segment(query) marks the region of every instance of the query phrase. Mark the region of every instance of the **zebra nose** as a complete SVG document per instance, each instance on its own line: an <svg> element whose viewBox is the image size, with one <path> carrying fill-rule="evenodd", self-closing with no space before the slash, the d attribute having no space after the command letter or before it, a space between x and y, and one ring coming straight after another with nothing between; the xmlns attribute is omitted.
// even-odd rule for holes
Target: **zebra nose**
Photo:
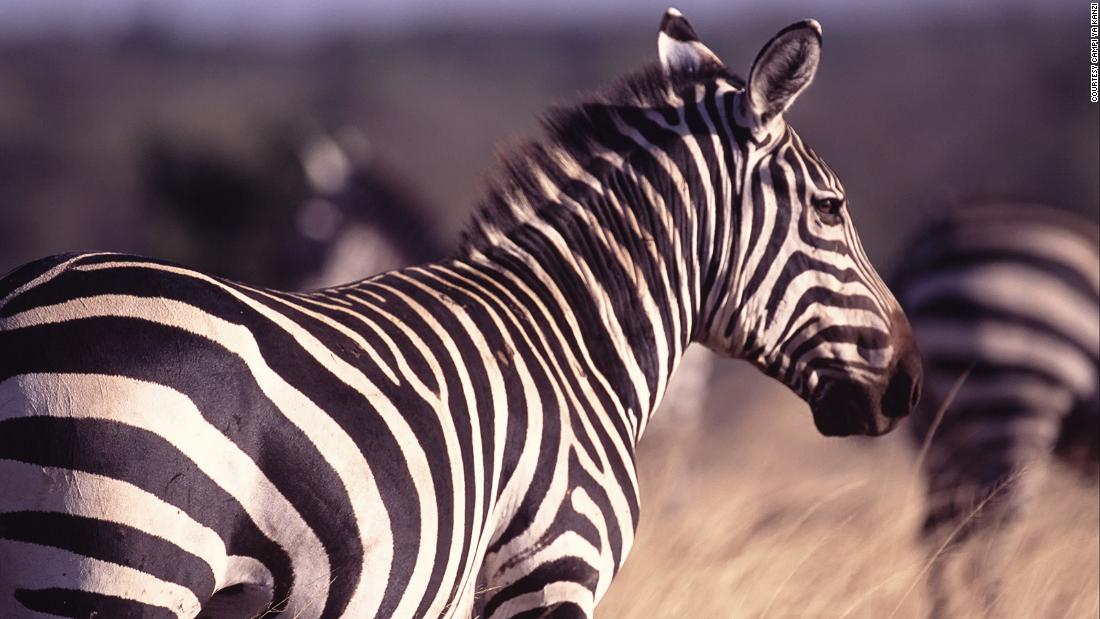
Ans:
<svg viewBox="0 0 1100 619"><path fill-rule="evenodd" d="M884 415L891 418L901 418L906 416L915 408L919 401L921 393L921 375L919 364L914 364L907 359L898 365L883 395L881 403L881 409Z"/></svg>

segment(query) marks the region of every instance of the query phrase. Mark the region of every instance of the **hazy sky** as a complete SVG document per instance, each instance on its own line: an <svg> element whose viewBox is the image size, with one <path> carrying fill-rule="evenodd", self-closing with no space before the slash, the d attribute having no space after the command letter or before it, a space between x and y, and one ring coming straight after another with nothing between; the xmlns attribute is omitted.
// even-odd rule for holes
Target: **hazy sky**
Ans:
<svg viewBox="0 0 1100 619"><path fill-rule="evenodd" d="M671 1L690 18L700 19L718 15L728 20L746 12L781 12L799 16L875 19L882 16L899 18L931 12L957 14L977 18L1010 4L1020 7L1042 4L1045 10L1070 10L1078 6L1087 12L1087 3L1064 0L1041 2L993 0L882 0L877 2L862 0L772 0L765 2L742 0L547 0L536 2L519 0L227 0L0 0L0 33L10 36L57 29L102 32L118 31L139 18L168 26L188 36L217 38L232 35L286 36L292 34L322 32L334 28L384 31L407 30L426 25L497 23L570 23L592 21L611 24L610 18L635 22L645 19L656 20Z"/></svg>

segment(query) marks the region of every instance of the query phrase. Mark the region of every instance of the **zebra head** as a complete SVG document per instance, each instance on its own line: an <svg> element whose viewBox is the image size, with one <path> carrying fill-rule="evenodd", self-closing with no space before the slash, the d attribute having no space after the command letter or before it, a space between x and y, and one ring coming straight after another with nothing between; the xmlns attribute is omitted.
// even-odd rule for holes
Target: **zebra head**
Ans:
<svg viewBox="0 0 1100 619"><path fill-rule="evenodd" d="M898 304L868 260L856 233L843 187L831 169L801 140L784 118L784 113L814 78L820 56L822 30L816 20L801 21L782 30L761 49L745 83L731 77L715 54L704 46L681 15L671 8L663 20L658 43L661 65L670 84L685 84L685 76L716 75L712 81L689 80L683 91L685 108L698 108L701 117L713 119L715 142L728 139L728 187L712 188L715 199L713 250L700 258L704 279L695 338L720 354L747 359L809 401L817 428L825 435L883 434L914 408L920 392L921 367L908 322Z"/></svg>

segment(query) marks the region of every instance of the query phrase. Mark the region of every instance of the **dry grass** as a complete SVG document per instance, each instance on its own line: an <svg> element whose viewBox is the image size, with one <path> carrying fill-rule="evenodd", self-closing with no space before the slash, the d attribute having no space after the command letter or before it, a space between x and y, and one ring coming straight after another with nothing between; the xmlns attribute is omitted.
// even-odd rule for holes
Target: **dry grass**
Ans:
<svg viewBox="0 0 1100 619"><path fill-rule="evenodd" d="M826 439L816 433L806 407L779 387L739 369L719 378L713 402L734 403L733 420L701 441L660 435L643 442L640 467L643 498L642 522L632 554L598 610L597 617L751 617L904 618L925 616L930 608L925 583L927 558L915 535L923 497L914 466L914 455L899 433L882 439ZM999 539L999 552L1009 560L995 617L1097 617L1100 600L1100 510L1096 491L1061 470L1050 472L1035 509L1014 532ZM953 569L952 592L964 598L974 586ZM982 566L981 549L963 549ZM978 610L966 616L988 616Z"/></svg>

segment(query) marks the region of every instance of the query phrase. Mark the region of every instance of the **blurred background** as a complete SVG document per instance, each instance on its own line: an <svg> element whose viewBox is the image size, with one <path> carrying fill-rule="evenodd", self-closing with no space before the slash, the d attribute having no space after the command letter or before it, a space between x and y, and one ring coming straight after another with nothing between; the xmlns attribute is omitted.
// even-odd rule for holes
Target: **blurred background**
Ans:
<svg viewBox="0 0 1100 619"><path fill-rule="evenodd" d="M656 28L666 4L642 0L544 2L384 0L265 0L145 2L137 0L3 0L0 4L0 273L42 255L77 249L123 250L174 260L260 285L288 282L288 239L302 233L300 210L315 190L301 164L302 150L319 135L338 136L355 161L379 171L425 211L432 235L452 239L474 207L497 148L537 131L539 113L655 59ZM791 21L814 16L825 26L823 61L816 82L789 114L791 122L844 180L864 245L881 272L890 271L906 234L930 213L965 202L1008 199L1043 202L1100 219L1100 116L1088 93L1088 4L1084 2L833 1L752 3L699 0L678 4L705 42L735 71L744 74L763 43ZM643 524L635 554L610 594L601 616L921 616L924 557L912 539L920 506L910 452L893 437L869 443L818 438L802 402L736 363L726 363L715 373L707 423L719 426L707 440L654 440L642 446ZM1015 616L1096 617L1099 583L1096 490L1067 483L1056 488L1022 542L1012 591ZM736 414L716 405L740 401Z"/></svg>
<svg viewBox="0 0 1100 619"><path fill-rule="evenodd" d="M284 201L303 188L286 150L312 132L352 127L364 135L373 154L423 199L444 235L459 229L476 201L497 145L532 133L543 110L655 59L655 29L665 5L647 1L520 3L486 0L453 3L331 0L281 2L185 0L166 4L131 0L6 0L0 4L0 270L48 253L77 249L134 251L187 262L205 262L181 231L165 176L194 168L196 159L232 168L234 191L267 194L219 198L218 219L243 221L286 218ZM843 178L869 255L883 268L891 262L900 236L927 211L970 199L1007 198L1047 202L1098 218L1098 113L1088 99L1087 4L1008 2L830 2L817 5L785 0L763 8L749 3L701 1L680 4L703 38L736 71L745 73L762 44L782 26L811 15L826 29L823 62L816 84L790 113L792 124ZM268 284L263 243L251 237L246 250L224 263L229 274ZM262 213L241 213L242 205L267 204Z"/></svg>

